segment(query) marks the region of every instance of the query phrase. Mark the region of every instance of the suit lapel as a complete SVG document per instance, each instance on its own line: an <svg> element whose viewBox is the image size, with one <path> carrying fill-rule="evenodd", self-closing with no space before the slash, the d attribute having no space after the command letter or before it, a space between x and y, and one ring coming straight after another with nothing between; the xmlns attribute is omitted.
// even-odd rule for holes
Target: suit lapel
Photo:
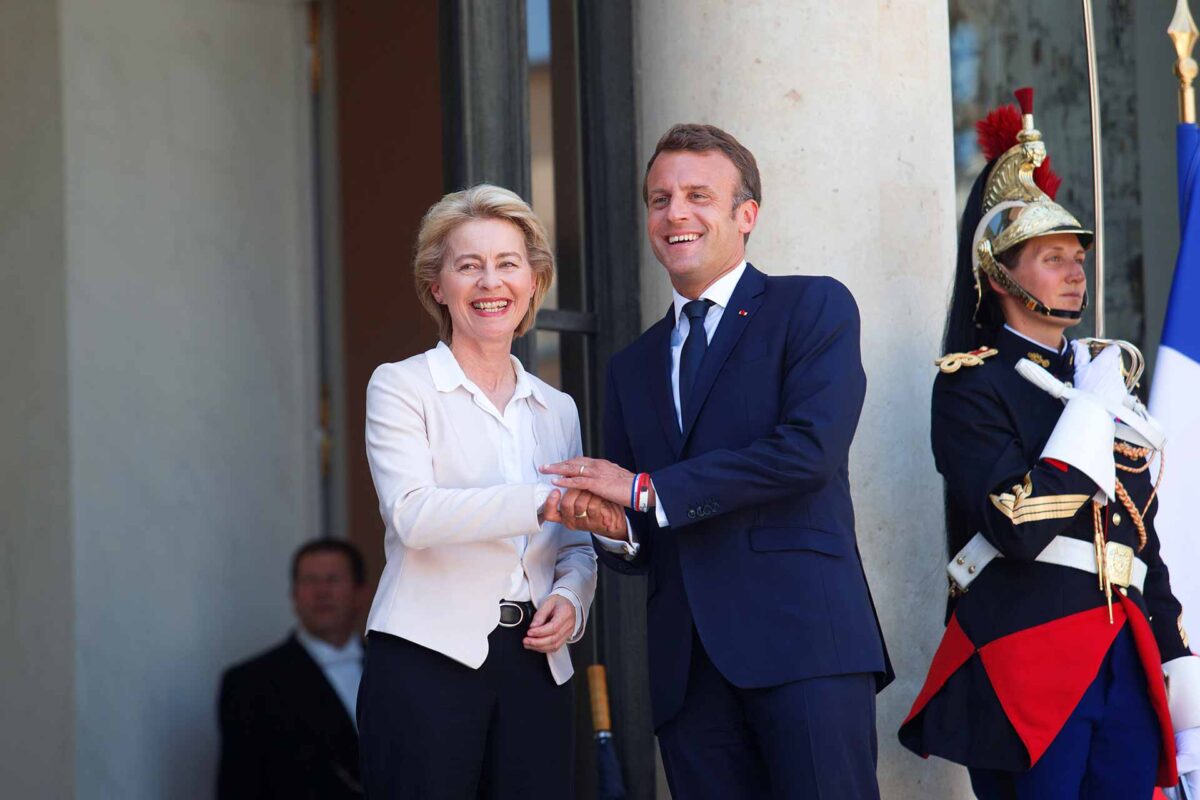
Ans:
<svg viewBox="0 0 1200 800"><path fill-rule="evenodd" d="M765 276L747 263L746 270L736 286L702 362L692 391L694 400L690 405L688 417L684 421L681 445L685 445L690 435L696 419L724 364L738 342L753 315L761 303L766 284Z"/></svg>
<svg viewBox="0 0 1200 800"><path fill-rule="evenodd" d="M352 732L355 726L346 708L320 667L293 633L290 640L290 654L296 665L295 679L301 688L302 696L307 696L313 701L309 708L316 724L331 732L335 730L329 725L348 726Z"/></svg>
<svg viewBox="0 0 1200 800"><path fill-rule="evenodd" d="M649 355L647 367L649 371L649 385L651 400L675 459L679 457L682 447L682 439L676 415L670 374L671 370L670 336L675 324L673 306L668 308L666 316L650 329L648 344Z"/></svg>

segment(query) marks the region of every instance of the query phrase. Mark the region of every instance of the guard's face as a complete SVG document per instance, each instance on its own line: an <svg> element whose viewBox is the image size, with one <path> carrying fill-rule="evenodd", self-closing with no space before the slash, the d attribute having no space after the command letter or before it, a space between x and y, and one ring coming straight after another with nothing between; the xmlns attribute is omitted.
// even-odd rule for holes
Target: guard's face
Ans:
<svg viewBox="0 0 1200 800"><path fill-rule="evenodd" d="M463 223L449 235L441 272L430 288L435 300L447 307L452 321L454 342L471 341L511 341L517 328L530 306L536 285L533 271L529 262L522 232L513 224L499 219L484 219Z"/></svg>
<svg viewBox="0 0 1200 800"><path fill-rule="evenodd" d="M647 177L648 197L647 221L648 233L654 254L667 270L676 289L686 296L695 298L717 278L742 260L745 253L744 236L752 231L755 225L758 207L755 201L749 200L734 208L734 197L741 178L734 164L721 152L666 151L656 158Z"/></svg>
<svg viewBox="0 0 1200 800"><path fill-rule="evenodd" d="M1079 311L1083 305L1086 287L1086 277L1084 269L1086 252L1075 234L1052 234L1030 240L1023 248L1016 266L1010 272L1020 285L1050 308L1073 311ZM1044 317L1021 307L1023 312L1034 315L1041 319L1057 319ZM1064 328L1075 323L1070 320L1062 320Z"/></svg>
<svg viewBox="0 0 1200 800"><path fill-rule="evenodd" d="M343 553L318 551L303 556L298 564L293 587L293 607L300 624L310 633L325 640L336 642L343 641L355 628L359 609L360 587L355 584L349 559Z"/></svg>

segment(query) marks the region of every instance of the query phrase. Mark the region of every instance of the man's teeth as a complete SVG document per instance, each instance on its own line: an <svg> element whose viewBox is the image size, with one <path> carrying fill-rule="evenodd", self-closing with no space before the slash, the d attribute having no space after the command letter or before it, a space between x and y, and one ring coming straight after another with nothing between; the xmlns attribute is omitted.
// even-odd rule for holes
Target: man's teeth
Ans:
<svg viewBox="0 0 1200 800"><path fill-rule="evenodd" d="M494 301L481 301L473 302L472 305L475 309L492 311L504 309L509 305L509 301L505 300L498 300Z"/></svg>
<svg viewBox="0 0 1200 800"><path fill-rule="evenodd" d="M695 241L699 238L699 234L686 234L682 235L675 235L667 237L670 244Z"/></svg>

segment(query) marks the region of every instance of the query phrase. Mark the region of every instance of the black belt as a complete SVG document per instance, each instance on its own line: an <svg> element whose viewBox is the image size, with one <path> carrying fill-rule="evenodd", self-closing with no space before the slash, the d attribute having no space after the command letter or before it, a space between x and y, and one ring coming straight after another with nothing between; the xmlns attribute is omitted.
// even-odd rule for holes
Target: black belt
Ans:
<svg viewBox="0 0 1200 800"><path fill-rule="evenodd" d="M501 600L500 605L499 627L514 628L532 619L534 612L534 605L528 601L515 601Z"/></svg>

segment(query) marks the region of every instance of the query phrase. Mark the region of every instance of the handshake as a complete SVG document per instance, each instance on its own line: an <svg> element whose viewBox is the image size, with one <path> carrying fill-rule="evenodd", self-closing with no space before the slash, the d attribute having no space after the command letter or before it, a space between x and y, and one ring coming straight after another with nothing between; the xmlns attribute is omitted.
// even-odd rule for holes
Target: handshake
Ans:
<svg viewBox="0 0 1200 800"><path fill-rule="evenodd" d="M539 470L542 474L558 476L553 483L558 488L549 495L541 513L543 520L559 523L572 530L585 530L605 537L623 541L628 540L627 525L624 509L630 506L634 474L606 460L578 457L566 461L541 466Z"/></svg>

